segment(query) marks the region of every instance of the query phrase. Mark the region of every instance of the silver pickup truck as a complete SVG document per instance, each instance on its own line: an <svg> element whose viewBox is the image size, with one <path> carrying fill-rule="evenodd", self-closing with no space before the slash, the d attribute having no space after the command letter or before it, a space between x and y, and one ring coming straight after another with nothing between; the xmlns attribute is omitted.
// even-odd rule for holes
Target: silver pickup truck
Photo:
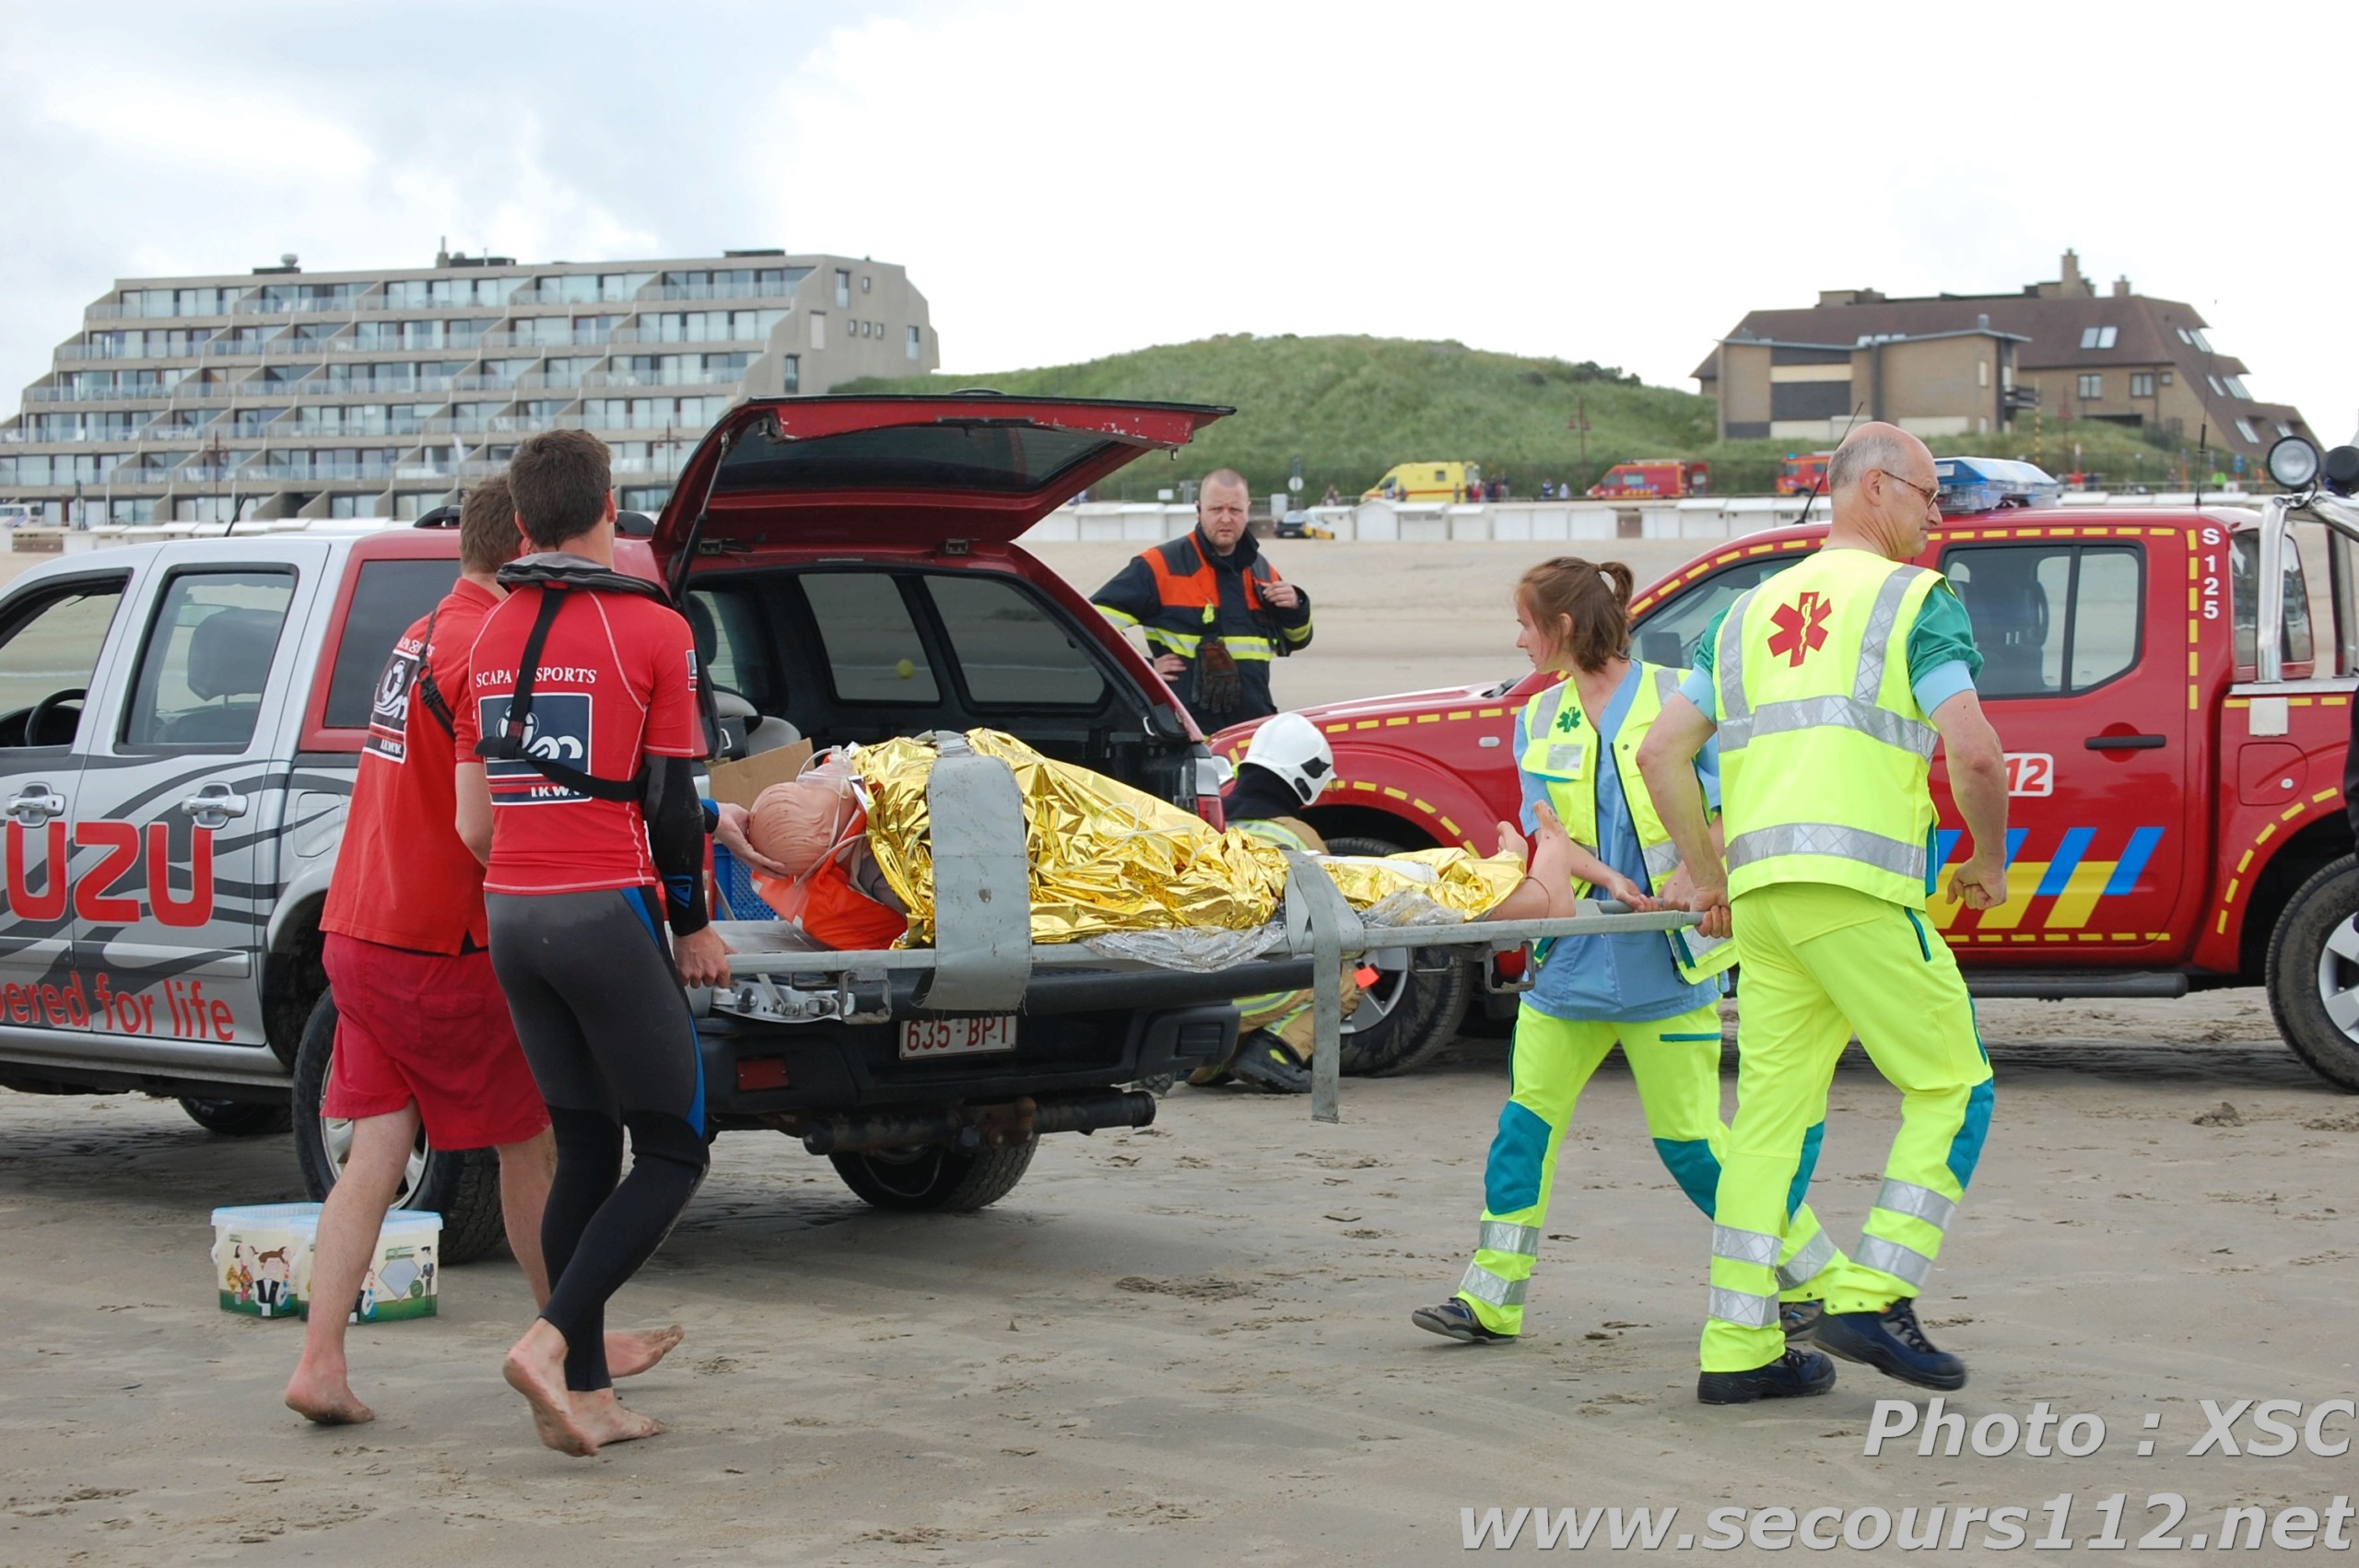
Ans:
<svg viewBox="0 0 2359 1568"><path fill-rule="evenodd" d="M71 553L23 574L0 595L0 812L6 818L6 907L0 915L0 1087L43 1094L141 1091L177 1097L199 1124L229 1136L292 1131L303 1176L315 1197L333 1185L349 1129L320 1117L335 1022L317 927L368 720L394 638L454 580L457 538L447 527L330 527ZM623 568L664 582L696 630L724 755L987 726L1216 818L1218 777L1199 735L1145 661L1073 590L1012 541L1036 520L1144 451L1176 449L1222 410L1205 406L967 396L803 398L740 405L690 454L668 508L619 549ZM1236 1039L1232 997L1310 983L1309 960L1285 957L1215 974L1040 966L1018 986L886 968L862 973L816 954L749 964L748 983L716 999L700 1027L709 1102L719 1129L768 1128L798 1136L868 1202L900 1209L979 1208L1015 1187L1042 1132L1144 1124L1155 1099L1127 1085L1221 1059ZM487 1152L439 1152L420 1143L402 1201L444 1214L446 1256L455 1262L497 1244L496 1168Z"/></svg>

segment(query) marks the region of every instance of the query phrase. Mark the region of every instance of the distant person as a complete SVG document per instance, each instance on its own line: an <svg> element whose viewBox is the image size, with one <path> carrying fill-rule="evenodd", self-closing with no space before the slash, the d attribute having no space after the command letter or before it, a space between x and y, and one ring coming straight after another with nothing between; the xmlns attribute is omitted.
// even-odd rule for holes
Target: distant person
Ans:
<svg viewBox="0 0 2359 1568"><path fill-rule="evenodd" d="M1344 504L1342 496L1337 486L1331 483L1326 488L1320 503L1322 507L1336 507Z"/></svg>
<svg viewBox="0 0 2359 1568"><path fill-rule="evenodd" d="M1166 679L1203 733L1277 712L1270 680L1272 661L1309 646L1312 636L1310 602L1298 588L1279 579L1249 530L1250 494L1246 480L1233 470L1220 469L1206 476L1197 492L1197 525L1189 534L1141 553L1091 598L1117 626L1141 627L1156 672Z"/></svg>
<svg viewBox="0 0 2359 1568"><path fill-rule="evenodd" d="M539 1303L550 1291L539 1235L555 1159L548 1116L517 1039L489 955L482 868L454 831L454 704L467 701L470 650L484 617L507 596L495 576L522 545L507 481L496 478L470 489L460 516L460 579L431 612L403 633L381 680L324 911L324 961L340 1014L323 1114L353 1121L351 1149L319 1220L305 1346L284 1397L290 1409L323 1425L371 1422L374 1412L351 1391L346 1357L346 1323L375 1253L381 1223L412 1157L420 1123L437 1150L497 1149L506 1237ZM680 1340L676 1327L651 1334L606 1334L607 1359L620 1376L646 1370ZM416 1004L425 995L437 999L430 1017Z"/></svg>

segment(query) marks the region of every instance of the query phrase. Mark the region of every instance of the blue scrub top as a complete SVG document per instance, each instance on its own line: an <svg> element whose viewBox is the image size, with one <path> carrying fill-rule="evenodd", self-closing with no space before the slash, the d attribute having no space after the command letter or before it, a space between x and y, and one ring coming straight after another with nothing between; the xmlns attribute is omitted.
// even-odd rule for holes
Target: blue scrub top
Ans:
<svg viewBox="0 0 2359 1568"><path fill-rule="evenodd" d="M1649 931L1557 939L1522 1003L1550 1017L1567 1021L1657 1022L1716 1002L1722 993L1720 977L1692 984L1680 976L1664 933ZM1635 661L1595 726L1598 743L1593 774L1599 843L1589 847L1608 865L1642 887L1647 885L1642 850L1612 750L1637 693L1642 671ZM1535 802L1547 800L1547 780L1520 768L1524 831L1536 832ZM1719 779L1716 744L1708 744L1695 763L1708 801L1718 807ZM1520 712L1514 727L1515 755L1520 760L1527 740Z"/></svg>

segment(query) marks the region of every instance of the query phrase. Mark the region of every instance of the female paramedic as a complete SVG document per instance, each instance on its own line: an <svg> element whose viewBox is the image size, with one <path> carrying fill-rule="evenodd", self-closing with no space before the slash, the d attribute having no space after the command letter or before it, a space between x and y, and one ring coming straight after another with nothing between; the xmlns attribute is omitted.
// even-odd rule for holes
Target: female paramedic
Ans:
<svg viewBox="0 0 2359 1568"><path fill-rule="evenodd" d="M1465 1343L1507 1343L1520 1334L1528 1283L1543 1235L1559 1149L1582 1089L1617 1042L1624 1049L1656 1149L1680 1188L1709 1217L1727 1130L1720 1117L1721 991L1734 944L1689 930L1566 937L1539 944L1537 978L1520 1007L1511 1049L1511 1091L1489 1152L1477 1248L1454 1297L1412 1313L1416 1326ZM1573 894L1596 892L1640 909L1681 906L1688 880L1635 764L1639 743L1681 674L1627 658L1630 568L1566 556L1541 563L1523 575L1515 595L1520 648L1539 670L1567 674L1529 699L1515 723L1515 741L1527 829L1543 805L1551 805L1573 841ZM1802 1200L1818 1144L1814 1129L1789 1202L1795 1211L1778 1269L1790 1331L1803 1332L1817 1315L1810 1280L1838 1254ZM1696 761L1698 789L1717 810L1717 754L1708 746Z"/></svg>

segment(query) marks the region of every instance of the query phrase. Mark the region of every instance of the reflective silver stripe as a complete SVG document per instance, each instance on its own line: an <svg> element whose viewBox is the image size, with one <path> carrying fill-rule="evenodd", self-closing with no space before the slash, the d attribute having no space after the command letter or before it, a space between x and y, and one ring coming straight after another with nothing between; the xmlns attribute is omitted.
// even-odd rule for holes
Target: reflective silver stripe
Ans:
<svg viewBox="0 0 2359 1568"><path fill-rule="evenodd" d="M1470 1264L1460 1288L1460 1293L1473 1296L1496 1306L1516 1306L1524 1304L1529 1281L1508 1281L1479 1266Z"/></svg>
<svg viewBox="0 0 2359 1568"><path fill-rule="evenodd" d="M1649 876L1657 885L1681 864L1680 856L1675 843L1667 841L1658 844L1642 846L1643 865Z"/></svg>
<svg viewBox="0 0 2359 1568"><path fill-rule="evenodd" d="M1831 1238L1823 1229L1788 1261L1778 1266L1777 1272L1781 1289L1795 1289L1806 1283L1827 1267L1837 1255L1837 1249Z"/></svg>
<svg viewBox="0 0 2359 1568"><path fill-rule="evenodd" d="M1537 1256L1542 1233L1539 1227L1496 1221L1481 1222L1478 1246L1483 1249L1528 1256Z"/></svg>
<svg viewBox="0 0 2359 1568"><path fill-rule="evenodd" d="M1765 1267L1774 1266L1781 1247L1780 1239L1775 1235L1715 1224L1712 1236L1712 1256L1719 1258Z"/></svg>
<svg viewBox="0 0 2359 1568"><path fill-rule="evenodd" d="M1657 666L1653 673L1653 682L1658 707L1665 703L1679 690L1680 678L1676 673L1666 667Z"/></svg>
<svg viewBox="0 0 2359 1568"><path fill-rule="evenodd" d="M1543 738L1553 724L1560 709L1569 682L1568 678L1537 694L1529 708L1526 722L1528 742Z"/></svg>
<svg viewBox="0 0 2359 1568"><path fill-rule="evenodd" d="M1148 626L1144 628L1144 635L1150 645L1162 644L1171 651L1191 658L1195 656L1202 638L1198 635L1180 633L1157 626Z"/></svg>
<svg viewBox="0 0 2359 1568"><path fill-rule="evenodd" d="M1708 1315L1713 1319L1749 1328L1766 1328L1778 1321L1779 1305L1776 1295L1757 1295L1714 1287L1709 1292Z"/></svg>
<svg viewBox="0 0 2359 1568"><path fill-rule="evenodd" d="M1714 663L1720 696L1720 744L1723 752L1743 743L1742 735L1749 730L1750 713L1743 688L1742 625L1758 588L1747 591L1735 601L1722 621ZM1731 738L1731 726L1736 726L1737 734Z"/></svg>
<svg viewBox="0 0 2359 1568"><path fill-rule="evenodd" d="M1929 1188L1887 1177L1883 1182L1874 1207L1920 1220L1944 1231L1956 1207L1955 1202Z"/></svg>
<svg viewBox="0 0 2359 1568"><path fill-rule="evenodd" d="M1860 659L1855 677L1854 696L1862 703L1874 704L1882 688L1890 644L1902 602L1912 583L1927 569L1899 565L1885 578L1874 600L1865 630Z"/></svg>
<svg viewBox="0 0 2359 1568"><path fill-rule="evenodd" d="M1737 835L1726 842L1725 862L1731 872L1769 858L1787 855L1813 855L1850 860L1922 883L1926 871L1926 849L1923 844L1911 844L1842 825L1801 823L1769 826Z"/></svg>
<svg viewBox="0 0 2359 1568"><path fill-rule="evenodd" d="M1924 1286L1932 1266L1932 1259L1925 1255L1884 1237L1869 1235L1864 1235L1854 1256L1854 1261L1863 1267L1890 1274L1919 1289Z"/></svg>
<svg viewBox="0 0 2359 1568"><path fill-rule="evenodd" d="M1833 695L1766 703L1753 712L1743 732L1740 743L1755 738L1818 728L1847 729L1930 760L1935 749L1937 732L1931 725L1855 697Z"/></svg>
<svg viewBox="0 0 2359 1568"><path fill-rule="evenodd" d="M1580 743L1551 743L1545 749L1545 766L1550 773L1571 775L1580 769L1586 748Z"/></svg>

